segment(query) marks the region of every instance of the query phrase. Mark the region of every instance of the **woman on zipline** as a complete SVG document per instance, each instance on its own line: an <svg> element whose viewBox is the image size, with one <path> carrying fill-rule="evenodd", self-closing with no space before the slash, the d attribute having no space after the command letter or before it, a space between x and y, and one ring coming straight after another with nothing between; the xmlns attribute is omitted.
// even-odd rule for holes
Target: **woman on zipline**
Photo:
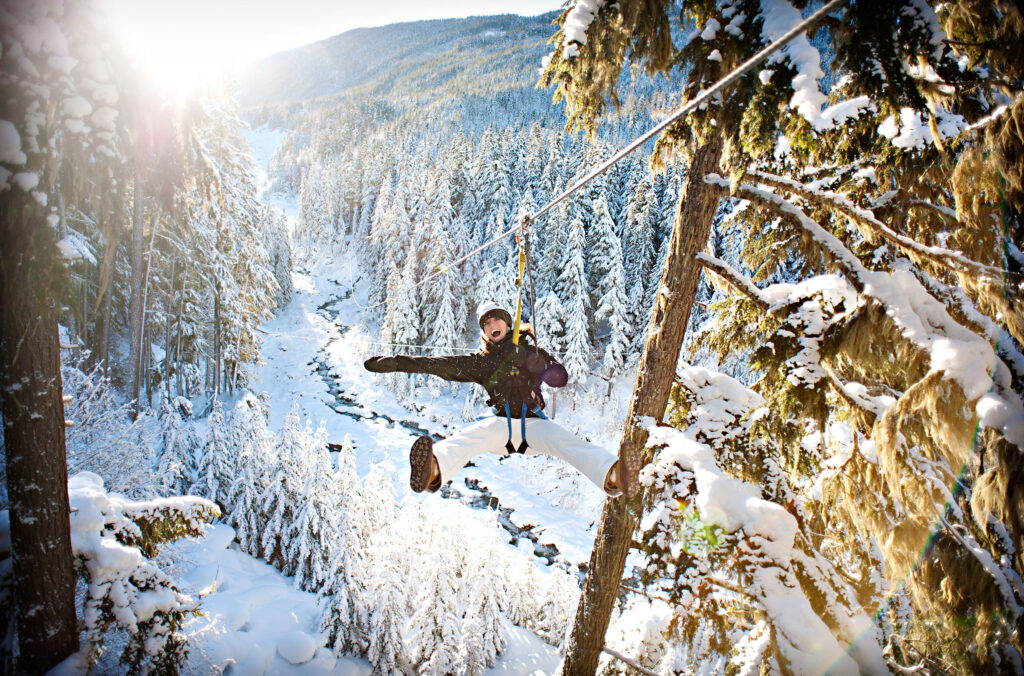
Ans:
<svg viewBox="0 0 1024 676"><path fill-rule="evenodd" d="M484 302L477 309L478 324L483 332L484 347L481 351L470 355L431 357L401 356L374 356L364 362L366 370L379 373L402 372L431 374L450 381L476 383L484 387L490 397L486 403L494 408L495 416L486 418L434 445L430 436L416 438L410 452L410 484L413 491L436 491L479 453L486 451L498 454L523 453L529 454L544 453L569 463L612 497L620 495L617 457L600 447L579 438L548 419L543 413L544 403L540 388L542 382L552 387L563 387L568 379L567 371L551 355L536 345L517 345L510 330L511 314L492 302ZM528 327L520 328L520 334L533 338Z"/></svg>

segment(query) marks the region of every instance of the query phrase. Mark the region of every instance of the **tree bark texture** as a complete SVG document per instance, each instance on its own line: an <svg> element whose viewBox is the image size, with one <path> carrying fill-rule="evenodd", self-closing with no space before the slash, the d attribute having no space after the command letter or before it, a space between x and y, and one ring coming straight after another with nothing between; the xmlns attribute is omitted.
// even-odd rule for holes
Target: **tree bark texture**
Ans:
<svg viewBox="0 0 1024 676"><path fill-rule="evenodd" d="M723 142L717 134L695 151L676 213L669 248L654 304L619 452L620 463L631 482L636 482L638 472L649 459L643 454L648 434L638 423L645 416L662 421L674 378L676 366L703 268L694 256L706 247L719 201L718 191L703 182L705 174L719 170ZM595 674L609 621L618 593L627 555L641 512L642 496L606 500L560 673L568 676Z"/></svg>
<svg viewBox="0 0 1024 676"><path fill-rule="evenodd" d="M60 274L53 229L47 224L44 210L27 191L13 187L0 193L0 405L4 423L10 515L10 530L19 653L18 672L32 674L43 673L79 648L74 600L76 579L72 557L59 339L57 324Z"/></svg>
<svg viewBox="0 0 1024 676"><path fill-rule="evenodd" d="M110 356L110 340L112 316L112 290L108 289L103 302L103 318L102 322L103 330L99 344L101 348L100 352L104 374L109 376L110 372L109 358Z"/></svg>
<svg viewBox="0 0 1024 676"><path fill-rule="evenodd" d="M220 318L221 312L220 283L218 279L215 285L214 304L214 333L213 366L214 370L213 377L213 398L219 397L221 384L221 323Z"/></svg>
<svg viewBox="0 0 1024 676"><path fill-rule="evenodd" d="M143 228L143 191L140 179L136 176L133 191L132 235L130 256L131 274L130 321L129 338L129 383L133 419L137 418L140 408L140 389L142 374L142 350L144 311L143 305L145 293L144 285L145 275L143 256L144 233Z"/></svg>

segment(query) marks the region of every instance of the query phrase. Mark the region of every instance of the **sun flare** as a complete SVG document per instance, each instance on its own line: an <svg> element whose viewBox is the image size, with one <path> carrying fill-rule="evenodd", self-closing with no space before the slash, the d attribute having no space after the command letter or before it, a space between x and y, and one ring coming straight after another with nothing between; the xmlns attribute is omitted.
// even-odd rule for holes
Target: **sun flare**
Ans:
<svg viewBox="0 0 1024 676"><path fill-rule="evenodd" d="M202 85L230 71L259 53L259 41L238 28L238 7L232 3L183 1L174 3L131 0L107 0L111 25L130 54L159 85L182 90Z"/></svg>

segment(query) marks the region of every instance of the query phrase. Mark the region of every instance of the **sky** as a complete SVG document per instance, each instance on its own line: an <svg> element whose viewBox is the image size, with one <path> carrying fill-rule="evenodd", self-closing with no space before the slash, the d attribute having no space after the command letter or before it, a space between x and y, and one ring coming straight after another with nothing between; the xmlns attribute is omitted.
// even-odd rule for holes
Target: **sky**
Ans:
<svg viewBox="0 0 1024 676"><path fill-rule="evenodd" d="M106 0L112 26L158 79L177 85L187 84L270 54L311 43L356 28L419 20L501 14L535 15L560 8L563 0L389 0L382 2L370 0L182 0Z"/></svg>

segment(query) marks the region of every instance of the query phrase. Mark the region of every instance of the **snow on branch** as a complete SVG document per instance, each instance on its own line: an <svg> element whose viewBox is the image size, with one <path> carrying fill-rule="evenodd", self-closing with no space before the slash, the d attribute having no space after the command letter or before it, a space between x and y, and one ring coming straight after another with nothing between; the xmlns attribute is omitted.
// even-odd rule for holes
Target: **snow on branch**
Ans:
<svg viewBox="0 0 1024 676"><path fill-rule="evenodd" d="M135 502L116 494L107 494L100 476L84 471L68 481L71 512L71 540L78 567L89 587L83 610L85 629L84 657L92 665L101 654L108 630L116 628L129 634L120 660L134 672L154 671L172 673L188 652L186 640L180 629L185 617L198 609L198 603L180 591L170 577L150 560L160 542L179 537L201 535L203 522L220 515L216 505L200 498L188 497Z"/></svg>
<svg viewBox="0 0 1024 676"><path fill-rule="evenodd" d="M833 261L846 273L848 277L859 289L863 287L867 270L859 260L841 241L808 216L795 204L772 192L725 178L715 173L708 173L704 179L706 183L728 189L733 196L738 196L782 214L796 221L819 245L830 253Z"/></svg>
<svg viewBox="0 0 1024 676"><path fill-rule="evenodd" d="M972 260L960 253L943 247L925 245L907 236L898 234L877 218L870 210L859 208L845 197L837 193L801 183L788 178L752 169L748 175L767 185L791 192L817 204L839 210L873 240L873 236L879 236L911 256L932 262L954 272L974 274L978 276L999 279L1003 272L998 268Z"/></svg>
<svg viewBox="0 0 1024 676"><path fill-rule="evenodd" d="M587 45L587 30L594 19L604 4L606 0L577 0L566 16L563 26L564 38L563 42L564 58L570 58L579 54L579 45Z"/></svg>
<svg viewBox="0 0 1024 676"><path fill-rule="evenodd" d="M845 382L831 369L823 365L825 371L834 390L851 406L866 416L869 425L873 424L874 420L883 415L895 402L895 398L888 396L874 397L868 394L866 389L861 383Z"/></svg>
<svg viewBox="0 0 1024 676"><path fill-rule="evenodd" d="M751 563L743 572L749 578L746 589L765 610L774 630L780 656L789 670L796 674L820 673L821 664L830 664L830 674L885 673L884 661L872 619L861 610L846 605L837 594L828 595L836 607L824 609L829 619L844 618L835 631L813 607L797 575L797 565L806 566L810 559L795 546L799 528L796 518L780 505L762 498L759 487L732 477L718 466L712 449L696 440L690 431L683 432L675 428L648 424L649 443L662 448L650 469L645 468L645 476L659 472L658 468L678 467L691 477L695 488L693 502L703 520L739 537L735 556L750 557ZM813 577L817 585L831 584L824 580L825 571L816 571ZM836 633L853 645L842 645Z"/></svg>
<svg viewBox="0 0 1024 676"><path fill-rule="evenodd" d="M998 107L988 115L967 126L962 133L970 133L984 129L1007 113L1012 107L1024 99L1024 94L1019 94L1014 101Z"/></svg>
<svg viewBox="0 0 1024 676"><path fill-rule="evenodd" d="M762 295L760 289L753 284L748 278L724 261L701 251L694 258L707 270L714 272L747 298L763 311L769 311L770 303Z"/></svg>
<svg viewBox="0 0 1024 676"><path fill-rule="evenodd" d="M945 305L930 294L912 270L869 271L844 244L791 202L770 191L727 179L713 173L705 176L705 182L729 189L731 193L791 218L830 254L860 294L878 303L908 341L928 354L930 370L954 381L962 390L967 401L974 403L981 425L998 430L1011 443L1024 448L1024 407L1012 388L1011 372L987 338L962 325L951 317ZM985 401L999 402L991 407Z"/></svg>

